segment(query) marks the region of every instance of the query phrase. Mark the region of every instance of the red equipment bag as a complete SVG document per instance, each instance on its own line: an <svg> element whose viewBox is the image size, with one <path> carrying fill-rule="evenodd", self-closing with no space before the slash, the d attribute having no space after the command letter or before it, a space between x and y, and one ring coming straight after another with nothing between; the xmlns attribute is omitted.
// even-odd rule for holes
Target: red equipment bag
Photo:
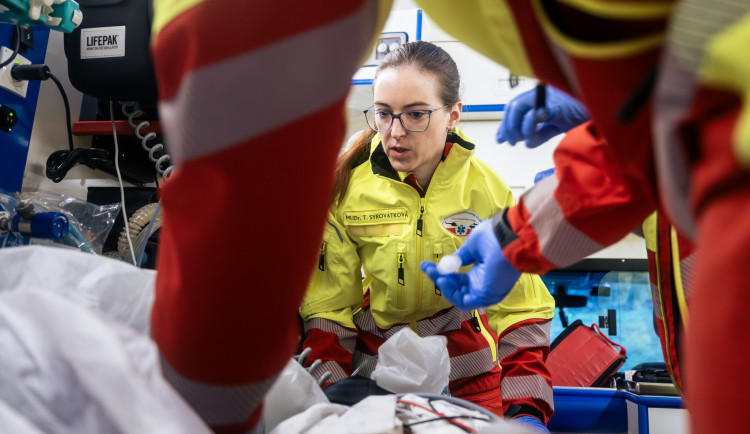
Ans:
<svg viewBox="0 0 750 434"><path fill-rule="evenodd" d="M605 386L609 380L626 361L626 352L625 348L607 338L594 323L589 327L584 326L581 320L576 320L565 329L551 344L550 351L546 364L551 374L553 386L590 387L598 387Z"/></svg>

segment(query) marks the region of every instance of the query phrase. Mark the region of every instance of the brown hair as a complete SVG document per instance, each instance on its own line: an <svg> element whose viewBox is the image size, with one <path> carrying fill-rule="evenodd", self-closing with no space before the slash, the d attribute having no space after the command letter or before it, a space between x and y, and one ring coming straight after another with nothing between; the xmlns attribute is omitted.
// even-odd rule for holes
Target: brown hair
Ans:
<svg viewBox="0 0 750 434"><path fill-rule="evenodd" d="M384 57L376 70L373 80L373 86L380 72L388 68L405 68L409 66L415 66L420 70L431 74L436 78L440 87L440 96L445 105L452 105L460 101L460 76L456 64L447 52L438 46L426 41L415 41L404 44ZM339 205L343 199L349 184L352 170L369 156L370 143L376 132L368 128L360 133L354 141L339 157L335 170L333 201L334 205Z"/></svg>

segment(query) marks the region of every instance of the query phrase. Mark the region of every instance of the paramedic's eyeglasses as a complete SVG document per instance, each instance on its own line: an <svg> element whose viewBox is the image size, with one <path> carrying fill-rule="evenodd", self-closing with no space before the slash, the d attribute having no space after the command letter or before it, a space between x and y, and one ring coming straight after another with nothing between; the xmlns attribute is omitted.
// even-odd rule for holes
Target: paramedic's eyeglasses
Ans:
<svg viewBox="0 0 750 434"><path fill-rule="evenodd" d="M373 130L379 132L384 132L389 130L392 126L394 119L399 119L403 128L408 131L413 132L423 132L429 127L430 115L434 112L450 106L450 104L431 110L408 110L398 114L395 114L385 110L373 109L363 110L369 127Z"/></svg>

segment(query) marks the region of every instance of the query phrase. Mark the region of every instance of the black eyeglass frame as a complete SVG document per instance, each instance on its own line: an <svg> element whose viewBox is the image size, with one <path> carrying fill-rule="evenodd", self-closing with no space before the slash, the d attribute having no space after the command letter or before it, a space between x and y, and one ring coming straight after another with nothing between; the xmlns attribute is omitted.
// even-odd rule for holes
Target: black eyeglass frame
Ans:
<svg viewBox="0 0 750 434"><path fill-rule="evenodd" d="M371 129L377 132L385 132L391 129L393 124L394 119L398 119L404 129L405 130L411 132L425 132L429 127L431 118L431 114L444 108L452 106L452 104L447 104L443 106L435 109L423 109L407 110L398 114L390 113L391 121L388 128L380 130L372 126L367 118L368 112L387 112L387 110L377 109L368 109L363 111L367 125ZM401 117L403 115L407 113L412 113L414 112L419 112L426 113L428 118L426 128L419 130L413 130L406 127Z"/></svg>

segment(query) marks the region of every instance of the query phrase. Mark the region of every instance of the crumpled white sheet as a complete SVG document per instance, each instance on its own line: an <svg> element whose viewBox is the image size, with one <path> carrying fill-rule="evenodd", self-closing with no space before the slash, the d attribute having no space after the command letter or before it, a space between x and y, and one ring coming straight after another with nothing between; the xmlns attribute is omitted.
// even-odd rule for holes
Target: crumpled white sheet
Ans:
<svg viewBox="0 0 750 434"><path fill-rule="evenodd" d="M118 323L111 321L53 293L30 290L0 293L0 400L41 432L50 433L191 433L210 433L205 425L163 378L159 369L157 350L150 339ZM5 421L0 418L0 426L5 426Z"/></svg>
<svg viewBox="0 0 750 434"><path fill-rule="evenodd" d="M343 405L330 403L315 404L304 412L284 421L273 430L270 434L394 434L403 432L400 421L395 417L396 395L381 395L379 396L370 396L351 407Z"/></svg>
<svg viewBox="0 0 750 434"><path fill-rule="evenodd" d="M2 423L2 429L10 433L21 434L45 434L35 427L23 416L0 400L0 423Z"/></svg>
<svg viewBox="0 0 750 434"><path fill-rule="evenodd" d="M330 403L316 404L305 411L280 423L270 434L401 434L405 432L428 434L464 434L465 430L445 420L440 420L439 415L432 416L428 401L420 396L406 394L402 399L423 406L406 411L402 408L397 416L397 395L386 395L370 396L351 407ZM482 434L534 434L534 432L523 426L498 419L490 423L473 421L469 419L455 419ZM470 409L458 406L446 401L437 401L432 404L446 415L482 415ZM409 431L405 431L404 423L412 424ZM435 419L429 422L413 423L430 419Z"/></svg>
<svg viewBox="0 0 750 434"><path fill-rule="evenodd" d="M148 334L150 313L154 295L155 272L151 270L141 269L119 260L73 250L44 246L25 246L0 249L0 292L31 289L53 292L99 312L110 318L124 323L144 334Z"/></svg>
<svg viewBox="0 0 750 434"><path fill-rule="evenodd" d="M0 392L0 425L2 432L74 434L142 433L209 434L209 429L161 375L156 346L147 335L155 273L109 258L54 247L31 246L0 249Z"/></svg>

